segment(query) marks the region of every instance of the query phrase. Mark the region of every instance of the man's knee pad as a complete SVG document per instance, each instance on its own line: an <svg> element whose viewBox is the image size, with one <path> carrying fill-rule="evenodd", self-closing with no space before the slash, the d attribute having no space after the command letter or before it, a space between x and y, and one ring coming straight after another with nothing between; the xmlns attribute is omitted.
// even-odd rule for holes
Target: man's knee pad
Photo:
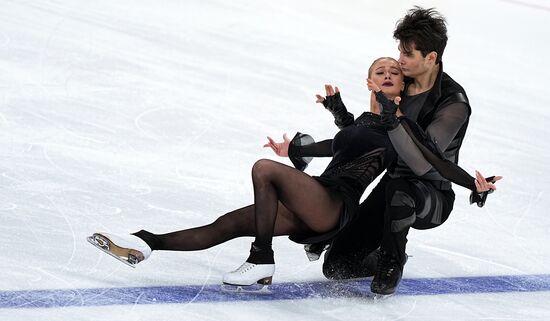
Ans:
<svg viewBox="0 0 550 321"><path fill-rule="evenodd" d="M398 190L396 191L395 191L392 197L390 205L393 207L399 207L406 206L412 208L416 207L415 206L415 201L408 193Z"/></svg>
<svg viewBox="0 0 550 321"><path fill-rule="evenodd" d="M415 202L414 198L407 193L400 190L396 190L393 194L389 205L389 209L391 217L391 232L399 232L413 225L416 221Z"/></svg>

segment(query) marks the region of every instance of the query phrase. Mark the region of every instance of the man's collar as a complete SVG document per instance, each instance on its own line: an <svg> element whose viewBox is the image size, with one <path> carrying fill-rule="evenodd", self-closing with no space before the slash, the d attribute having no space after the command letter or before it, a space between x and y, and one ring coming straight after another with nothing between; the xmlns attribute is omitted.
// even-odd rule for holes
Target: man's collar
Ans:
<svg viewBox="0 0 550 321"><path fill-rule="evenodd" d="M439 63L439 68L438 72L434 85L432 89L433 93L434 96L438 98L441 96L441 80L443 72L443 63L441 60Z"/></svg>

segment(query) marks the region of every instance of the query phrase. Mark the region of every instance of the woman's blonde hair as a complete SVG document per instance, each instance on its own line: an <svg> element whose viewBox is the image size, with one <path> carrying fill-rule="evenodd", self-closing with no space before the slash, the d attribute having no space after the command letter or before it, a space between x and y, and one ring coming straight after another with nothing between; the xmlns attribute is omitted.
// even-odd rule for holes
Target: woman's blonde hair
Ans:
<svg viewBox="0 0 550 321"><path fill-rule="evenodd" d="M373 66L379 61L385 59L393 60L394 61L399 65L399 63L395 58L389 57L380 57L373 61L373 63L371 65L368 70L368 78L371 78L371 74Z"/></svg>

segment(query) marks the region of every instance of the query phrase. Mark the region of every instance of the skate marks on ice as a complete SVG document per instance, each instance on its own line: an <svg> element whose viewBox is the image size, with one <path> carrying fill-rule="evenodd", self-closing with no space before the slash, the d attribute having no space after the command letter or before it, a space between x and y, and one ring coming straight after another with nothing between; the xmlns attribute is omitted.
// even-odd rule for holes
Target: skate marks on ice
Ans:
<svg viewBox="0 0 550 321"><path fill-rule="evenodd" d="M269 288L272 294L228 293L220 290L220 285L194 285L147 287L109 288L50 290L10 291L0 291L0 308L52 308L74 306L94 306L179 303L202 302L261 301L278 300L296 300L316 298L363 298L372 300L373 296L370 290L370 279L348 281L329 281L286 283L273 284ZM550 274L536 275L486 276L470 277L432 278L403 279L397 292L392 299L401 296L490 293L550 291Z"/></svg>

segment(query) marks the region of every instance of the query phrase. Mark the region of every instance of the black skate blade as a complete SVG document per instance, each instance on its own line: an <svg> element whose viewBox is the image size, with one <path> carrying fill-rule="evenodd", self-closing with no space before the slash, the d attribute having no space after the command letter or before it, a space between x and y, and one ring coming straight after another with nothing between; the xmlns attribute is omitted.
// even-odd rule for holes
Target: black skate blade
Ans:
<svg viewBox="0 0 550 321"><path fill-rule="evenodd" d="M260 294L264 295L267 294L271 294L271 291L269 290L269 286L264 284L258 284L258 283L250 285L237 285L227 284L225 283L221 285L221 290L222 292L231 293L239 293L256 294Z"/></svg>
<svg viewBox="0 0 550 321"><path fill-rule="evenodd" d="M96 235L92 235L87 237L87 241L91 244L105 253L121 262L130 267L135 268L135 263L130 262L119 256L109 251L109 246L110 242L106 239L103 238L97 239ZM100 245L98 241L102 243ZM136 260L134 259L134 261L138 261Z"/></svg>

